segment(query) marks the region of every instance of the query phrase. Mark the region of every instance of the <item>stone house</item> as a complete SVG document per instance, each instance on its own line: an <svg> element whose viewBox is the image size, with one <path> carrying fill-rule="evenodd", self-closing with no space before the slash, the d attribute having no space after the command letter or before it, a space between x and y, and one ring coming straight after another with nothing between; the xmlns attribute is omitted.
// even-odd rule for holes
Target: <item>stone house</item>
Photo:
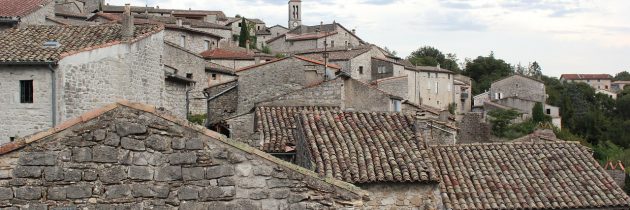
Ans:
<svg viewBox="0 0 630 210"><path fill-rule="evenodd" d="M119 102L89 112L63 123L52 129L0 146L0 207L10 209L25 208L34 209L218 209L323 209L368 208L369 193L351 184L330 178L319 177L316 173L284 161L250 147L226 138L217 133L192 125L185 120L174 117L152 106L125 102Z"/></svg>
<svg viewBox="0 0 630 210"><path fill-rule="evenodd" d="M276 57L268 54L262 53L256 50L252 50L244 48L233 46L224 46L222 47L213 49L202 52L201 55L208 61L231 69L238 70L250 66L270 61Z"/></svg>
<svg viewBox="0 0 630 210"><path fill-rule="evenodd" d="M545 89L545 86L543 81L529 77L517 74L511 76L500 79L492 83L489 91L489 95L491 100L496 100L508 97L517 97L522 99L545 103L547 96Z"/></svg>
<svg viewBox="0 0 630 210"><path fill-rule="evenodd" d="M486 92L473 96L473 107L482 107L486 101L490 101L490 99L491 97L489 92L487 90Z"/></svg>
<svg viewBox="0 0 630 210"><path fill-rule="evenodd" d="M158 7L146 7L132 6L131 9L132 14L147 14L158 17L173 17L177 18L194 20L198 20L211 23L219 23L228 19L222 11L198 10L190 10L174 9L162 9ZM124 10L124 6L120 6L105 4L107 5L102 5L101 11L105 13L115 13L122 14Z"/></svg>
<svg viewBox="0 0 630 210"><path fill-rule="evenodd" d="M611 90L596 89L595 92L597 94L601 94L605 95L614 100L618 99L617 98L617 94L616 92L612 92L612 87Z"/></svg>
<svg viewBox="0 0 630 210"><path fill-rule="evenodd" d="M256 31L257 41L257 45L258 49L263 49L267 44L266 42L271 39L281 35L284 34L290 30L286 28L286 27L278 25L276 25L262 30L258 30Z"/></svg>
<svg viewBox="0 0 630 210"><path fill-rule="evenodd" d="M249 32L250 36L256 36L256 43L257 49L261 49L266 44L262 40L270 39L271 33L267 31L266 25L264 21L257 19L245 18L247 26L250 30ZM231 29L232 33L232 39L236 45L239 39L238 38L241 32L243 17L237 17L233 18L229 17L227 21L223 24Z"/></svg>
<svg viewBox="0 0 630 210"><path fill-rule="evenodd" d="M607 74L562 74L560 78L561 83L562 82L582 82L587 84L597 90L599 89L606 90L610 90L612 83L613 78L611 75Z"/></svg>
<svg viewBox="0 0 630 210"><path fill-rule="evenodd" d="M237 78L220 83L211 85L204 91L207 97L207 114L206 127L232 138L228 124L226 124L224 120L229 118L235 115L238 107L238 82Z"/></svg>
<svg viewBox="0 0 630 210"><path fill-rule="evenodd" d="M55 3L51 0L5 0L0 5L0 32L16 26L22 27L30 25L42 25L46 23L46 17L55 17Z"/></svg>
<svg viewBox="0 0 630 210"><path fill-rule="evenodd" d="M205 99L203 90L209 86L209 76L205 69L206 69L207 62L200 55L177 44L168 41L164 41L164 52L161 60L164 65L173 69L173 74L195 82L193 86L189 86L183 92L179 91L175 94L179 95L178 99L183 99L177 103L176 109L165 107L169 110L181 110L182 106L184 109L184 115L177 115L182 117L187 116L187 114L195 115L206 114L207 104Z"/></svg>
<svg viewBox="0 0 630 210"><path fill-rule="evenodd" d="M214 63L206 61L206 65L205 70L208 76L208 86L212 86L218 84L224 83L226 82L236 80L237 76L234 69L227 67Z"/></svg>
<svg viewBox="0 0 630 210"><path fill-rule="evenodd" d="M279 25L275 25L266 29L270 32L271 38L273 38L282 35L288 32L289 30L289 29L283 26ZM269 40L264 40L267 41Z"/></svg>
<svg viewBox="0 0 630 210"><path fill-rule="evenodd" d="M334 22L331 24L325 24L317 26L309 26L301 25L291 30L284 34L271 39L266 42L273 52L284 53L314 49L325 48L325 46L332 48L343 46L348 46L355 47L364 44L364 41L357 36L354 31L350 31L340 24Z"/></svg>
<svg viewBox="0 0 630 210"><path fill-rule="evenodd" d="M354 78L364 82L369 82L383 78L406 75L405 66L396 60L391 59L389 53L374 45L362 45L357 47L343 46L324 49L322 48L293 52L293 54L300 55L311 58L320 60L324 60L324 55L325 53L329 62L340 66L342 70L350 75Z"/></svg>
<svg viewBox="0 0 630 210"><path fill-rule="evenodd" d="M456 103L454 85L454 72L439 67L427 66L406 66L405 68L408 72L409 77L408 82L408 95L407 99L413 103L425 105L437 108L443 110L448 110L448 107Z"/></svg>
<svg viewBox="0 0 630 210"><path fill-rule="evenodd" d="M624 90L624 88L629 87L630 85L630 81L613 81L611 85L611 91L618 93Z"/></svg>
<svg viewBox="0 0 630 210"><path fill-rule="evenodd" d="M121 99L164 105L161 98L165 80L164 70L160 60L163 50L163 27L155 25L143 25L134 27L130 24L123 25L113 24L106 24L97 26L29 26L8 30L0 34L0 76L1 80L0 85L1 94L0 107L7 111L0 112L0 142L7 142L19 136L23 136L55 126L59 122L75 117L88 110Z"/></svg>
<svg viewBox="0 0 630 210"><path fill-rule="evenodd" d="M168 65L164 65L165 73L165 86L163 96L164 109L169 110L176 116L184 117L188 115L190 107L187 101L187 93L195 87L195 81L189 78L184 77L177 74L179 70Z"/></svg>

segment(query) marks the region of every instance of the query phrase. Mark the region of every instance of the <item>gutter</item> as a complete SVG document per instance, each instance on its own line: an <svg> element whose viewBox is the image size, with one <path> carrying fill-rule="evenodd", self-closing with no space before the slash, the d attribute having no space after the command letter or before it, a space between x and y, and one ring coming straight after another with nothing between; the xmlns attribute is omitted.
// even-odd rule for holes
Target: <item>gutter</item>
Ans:
<svg viewBox="0 0 630 210"><path fill-rule="evenodd" d="M52 116L52 127L55 127L56 125L56 102L57 104L56 95L56 74L55 70L52 66L52 64L48 64L48 67L51 72L51 85L52 89L51 94L52 106L51 104Z"/></svg>

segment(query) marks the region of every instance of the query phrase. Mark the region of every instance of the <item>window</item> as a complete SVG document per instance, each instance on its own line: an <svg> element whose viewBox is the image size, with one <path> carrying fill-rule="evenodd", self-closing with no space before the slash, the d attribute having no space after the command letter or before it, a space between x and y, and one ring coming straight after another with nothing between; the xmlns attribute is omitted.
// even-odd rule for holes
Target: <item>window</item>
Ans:
<svg viewBox="0 0 630 210"><path fill-rule="evenodd" d="M33 103L33 80L21 80L20 83L20 103Z"/></svg>
<svg viewBox="0 0 630 210"><path fill-rule="evenodd" d="M206 40L204 40L204 48L207 50L209 50L211 45L210 46L210 41Z"/></svg>
<svg viewBox="0 0 630 210"><path fill-rule="evenodd" d="M452 91L452 86L449 82L447 85L447 88L449 92Z"/></svg>
<svg viewBox="0 0 630 210"><path fill-rule="evenodd" d="M438 83L436 80L435 85L435 91L436 95L438 92L438 86L439 88Z"/></svg>
<svg viewBox="0 0 630 210"><path fill-rule="evenodd" d="M10 137L10 142L13 142L15 139L15 137Z"/></svg>
<svg viewBox="0 0 630 210"><path fill-rule="evenodd" d="M451 77L451 75L450 74L446 74L448 75L448 79L452 78Z"/></svg>
<svg viewBox="0 0 630 210"><path fill-rule="evenodd" d="M547 115L551 115L551 109L547 109L546 111Z"/></svg>
<svg viewBox="0 0 630 210"><path fill-rule="evenodd" d="M427 85L427 89L430 90L431 90L432 83L430 82L432 81L426 81L428 82Z"/></svg>
<svg viewBox="0 0 630 210"><path fill-rule="evenodd" d="M427 73L427 77L430 78L431 78L430 73Z"/></svg>
<svg viewBox="0 0 630 210"><path fill-rule="evenodd" d="M238 25L238 27L242 27L242 23L239 22Z"/></svg>
<svg viewBox="0 0 630 210"><path fill-rule="evenodd" d="M180 46L185 47L187 46L185 45L186 43L186 37L185 35L181 35L180 40Z"/></svg>
<svg viewBox="0 0 630 210"><path fill-rule="evenodd" d="M385 66L379 66L378 69L378 73L381 74L385 74L386 73L386 69Z"/></svg>
<svg viewBox="0 0 630 210"><path fill-rule="evenodd" d="M435 73L435 78L438 78L438 73Z"/></svg>
<svg viewBox="0 0 630 210"><path fill-rule="evenodd" d="M348 41L345 41L344 45L347 46L348 46Z"/></svg>
<svg viewBox="0 0 630 210"><path fill-rule="evenodd" d="M401 101L399 100L392 100L393 110L393 111L397 112L401 112Z"/></svg>
<svg viewBox="0 0 630 210"><path fill-rule="evenodd" d="M257 30L261 30L260 26L257 26Z"/></svg>
<svg viewBox="0 0 630 210"><path fill-rule="evenodd" d="M363 74L363 66L360 66L359 69L359 74Z"/></svg>
<svg viewBox="0 0 630 210"><path fill-rule="evenodd" d="M331 47L334 47L335 45L335 44L334 40L331 40Z"/></svg>
<svg viewBox="0 0 630 210"><path fill-rule="evenodd" d="M214 74L214 72L211 76L213 80L216 80L217 78L217 74Z"/></svg>
<svg viewBox="0 0 630 210"><path fill-rule="evenodd" d="M587 82L590 82L590 80L587 80Z"/></svg>
<svg viewBox="0 0 630 210"><path fill-rule="evenodd" d="M187 73L186 76L186 78L191 79L193 78L193 74L191 73Z"/></svg>
<svg viewBox="0 0 630 210"><path fill-rule="evenodd" d="M605 85L605 89L609 89L607 85Z"/></svg>
<svg viewBox="0 0 630 210"><path fill-rule="evenodd" d="M600 78L599 80L598 78L597 82L601 82Z"/></svg>

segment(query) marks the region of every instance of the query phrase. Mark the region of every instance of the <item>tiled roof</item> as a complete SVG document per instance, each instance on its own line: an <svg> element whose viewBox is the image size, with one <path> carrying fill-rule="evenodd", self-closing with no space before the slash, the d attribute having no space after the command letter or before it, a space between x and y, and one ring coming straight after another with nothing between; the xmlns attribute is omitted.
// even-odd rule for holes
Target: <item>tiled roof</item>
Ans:
<svg viewBox="0 0 630 210"><path fill-rule="evenodd" d="M41 8L45 5L52 1L49 0L0 0L0 17L23 17Z"/></svg>
<svg viewBox="0 0 630 210"><path fill-rule="evenodd" d="M315 64L320 65L325 65L329 68L340 70L341 69L338 65L327 63L329 64L326 64L322 61L312 59L301 56L293 56L289 57L286 57L278 59L276 59L262 63L245 67L242 68L235 71L238 72L243 71L266 65L277 62L287 59L292 58L296 58L305 61Z"/></svg>
<svg viewBox="0 0 630 210"><path fill-rule="evenodd" d="M208 71L212 71L226 74L231 75L235 75L234 70L234 69L217 64L212 62L206 61L206 64L205 69Z"/></svg>
<svg viewBox="0 0 630 210"><path fill-rule="evenodd" d="M309 40L318 39L337 34L337 32L327 32L319 33L315 32L317 33L300 34L296 35L291 35L287 34L286 36L286 40L289 41L294 41Z"/></svg>
<svg viewBox="0 0 630 210"><path fill-rule="evenodd" d="M407 67L411 70L418 71L438 72L443 73L453 73L452 71L433 66L415 66L413 67Z"/></svg>
<svg viewBox="0 0 630 210"><path fill-rule="evenodd" d="M261 150L272 153L277 153L290 152L294 150L296 145L295 136L297 126L296 121L296 115L304 111L313 111L317 110L322 111L333 110L337 110L339 107L319 106L281 106L277 107L257 107L256 110L255 115L257 119L257 131L262 134L262 143Z"/></svg>
<svg viewBox="0 0 630 210"><path fill-rule="evenodd" d="M334 61L350 60L358 56L368 52L372 49L368 46L362 46L354 48L350 48L344 47L329 48L325 51L328 55L329 60ZM305 51L297 52L295 54L319 60L323 60L323 55L324 51L323 47L318 49L309 50Z"/></svg>
<svg viewBox="0 0 630 210"><path fill-rule="evenodd" d="M471 209L584 209L621 207L630 208L630 199L625 193L592 157L592 153L578 143L562 142L547 142L545 143L505 143L449 145L431 146L431 152L441 176L440 188L443 194L443 200L447 209L459 210Z"/></svg>
<svg viewBox="0 0 630 210"><path fill-rule="evenodd" d="M131 6L131 13L141 13L145 12L154 13L167 13L175 15L215 15L220 18L225 18L225 14L221 11L199 10L192 10L170 9L163 9L152 7L145 7ZM107 12L122 13L124 10L124 6L106 5L102 5L102 11Z"/></svg>
<svg viewBox="0 0 630 210"><path fill-rule="evenodd" d="M308 146L315 169L319 174L336 178L352 183L393 182L431 182L439 180L437 174L433 168L426 145L416 135L413 128L415 121L414 116L396 113L342 112L338 111L316 111L300 113L300 122L304 132L305 141Z"/></svg>
<svg viewBox="0 0 630 210"><path fill-rule="evenodd" d="M118 44L124 41L121 35L122 26L118 24L106 24L95 26L50 26L42 25L11 29L0 34L0 63L56 62L64 57L84 51ZM134 41L145 37L164 29L160 26L156 25L135 25L135 31L134 38L126 41ZM44 43L53 40L59 42L59 47L44 47Z"/></svg>
<svg viewBox="0 0 630 210"><path fill-rule="evenodd" d="M254 60L256 56L267 58L272 58L273 56L269 54L261 53L256 54L254 51L249 51L244 48L217 48L208 50L201 53L201 56L208 59L224 59L247 60Z"/></svg>
<svg viewBox="0 0 630 210"><path fill-rule="evenodd" d="M607 74L563 74L562 73L561 78L569 80L579 80L598 79L607 79L609 80L614 78L611 75Z"/></svg>

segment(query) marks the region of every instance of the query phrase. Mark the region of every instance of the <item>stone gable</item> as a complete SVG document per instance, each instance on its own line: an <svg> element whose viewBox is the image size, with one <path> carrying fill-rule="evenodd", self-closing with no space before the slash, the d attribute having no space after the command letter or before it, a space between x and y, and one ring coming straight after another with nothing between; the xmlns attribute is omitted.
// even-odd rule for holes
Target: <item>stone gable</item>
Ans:
<svg viewBox="0 0 630 210"><path fill-rule="evenodd" d="M0 146L0 208L78 208L95 209L124 208L137 209L148 208L171 209L271 209L342 208L363 205L366 192L350 184L328 178L320 178L312 172L275 158L258 150L225 138L216 133L192 125L162 113L151 106L121 102L90 112L50 130Z"/></svg>

